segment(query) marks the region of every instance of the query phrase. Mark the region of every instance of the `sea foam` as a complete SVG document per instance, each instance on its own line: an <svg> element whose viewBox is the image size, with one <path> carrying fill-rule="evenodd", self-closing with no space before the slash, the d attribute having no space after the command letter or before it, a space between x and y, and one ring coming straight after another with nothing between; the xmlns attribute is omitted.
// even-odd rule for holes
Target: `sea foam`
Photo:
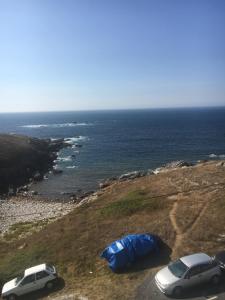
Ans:
<svg viewBox="0 0 225 300"><path fill-rule="evenodd" d="M43 128L59 128L68 127L85 126L89 126L93 125L92 123L88 123L84 122L77 123L73 122L75 123L67 123L51 124L37 124L23 125L19 127L28 128L34 129Z"/></svg>
<svg viewBox="0 0 225 300"><path fill-rule="evenodd" d="M56 160L56 162L67 162L72 161L72 157L70 156L66 156L68 157L58 157Z"/></svg>
<svg viewBox="0 0 225 300"><path fill-rule="evenodd" d="M84 136L78 136L76 137L69 137L64 139L65 143L72 145L76 143L81 141L85 141L88 140L88 137Z"/></svg>
<svg viewBox="0 0 225 300"><path fill-rule="evenodd" d="M212 158L217 158L224 159L225 158L225 154L219 154L221 155L214 154L210 154L209 157Z"/></svg>

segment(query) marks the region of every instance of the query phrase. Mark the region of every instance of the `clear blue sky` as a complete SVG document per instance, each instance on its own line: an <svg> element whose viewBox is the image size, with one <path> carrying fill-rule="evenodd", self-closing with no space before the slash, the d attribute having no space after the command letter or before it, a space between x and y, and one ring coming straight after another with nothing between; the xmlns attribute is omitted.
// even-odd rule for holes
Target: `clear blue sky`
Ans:
<svg viewBox="0 0 225 300"><path fill-rule="evenodd" d="M207 106L225 105L225 0L219 0L30 0L0 0L0 111L34 111L133 108Z"/></svg>

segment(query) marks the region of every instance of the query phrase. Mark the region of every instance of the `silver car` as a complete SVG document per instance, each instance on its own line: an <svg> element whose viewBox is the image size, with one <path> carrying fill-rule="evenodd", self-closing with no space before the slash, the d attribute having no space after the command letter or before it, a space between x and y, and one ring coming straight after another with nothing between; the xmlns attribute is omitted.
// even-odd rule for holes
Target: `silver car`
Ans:
<svg viewBox="0 0 225 300"><path fill-rule="evenodd" d="M178 296L181 295L184 289L191 287L204 282L210 281L214 284L218 284L220 280L221 272L220 266L217 260L214 259L206 254L202 253L198 253L183 257L171 263L166 267L161 270L156 274L155 279L156 284L160 290L164 293L168 295Z"/></svg>

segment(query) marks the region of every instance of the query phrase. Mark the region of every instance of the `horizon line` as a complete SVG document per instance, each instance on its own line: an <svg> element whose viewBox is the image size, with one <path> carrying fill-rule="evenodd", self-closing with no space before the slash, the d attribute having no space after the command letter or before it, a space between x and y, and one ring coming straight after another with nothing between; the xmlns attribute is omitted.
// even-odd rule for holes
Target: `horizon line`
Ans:
<svg viewBox="0 0 225 300"><path fill-rule="evenodd" d="M22 113L56 113L65 112L63 113L70 112L92 112L117 111L121 111L148 110L159 110L182 109L201 109L220 108L225 108L225 104L223 105L218 105L198 106L186 106L162 107L156 107L136 108L115 108L103 109L105 108L99 109L81 109L73 110L75 109L67 110L52 110L24 111L4 111L0 112L0 114L8 114L13 113L11 114Z"/></svg>

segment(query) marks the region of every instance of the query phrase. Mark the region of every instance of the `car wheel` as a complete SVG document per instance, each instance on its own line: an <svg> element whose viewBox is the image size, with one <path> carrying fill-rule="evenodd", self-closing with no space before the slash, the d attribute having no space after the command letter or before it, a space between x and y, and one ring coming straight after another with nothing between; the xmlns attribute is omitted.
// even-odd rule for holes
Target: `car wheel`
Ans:
<svg viewBox="0 0 225 300"><path fill-rule="evenodd" d="M50 281L48 282L47 282L45 286L47 290L51 290L52 289L54 284L52 283L54 282Z"/></svg>
<svg viewBox="0 0 225 300"><path fill-rule="evenodd" d="M220 279L219 275L214 275L211 279L212 284L217 285L219 284L220 280Z"/></svg>
<svg viewBox="0 0 225 300"><path fill-rule="evenodd" d="M8 296L7 300L16 300L16 295L12 294Z"/></svg>
<svg viewBox="0 0 225 300"><path fill-rule="evenodd" d="M174 288L173 291L173 296L177 297L180 296L181 296L183 290L182 287L178 286Z"/></svg>

